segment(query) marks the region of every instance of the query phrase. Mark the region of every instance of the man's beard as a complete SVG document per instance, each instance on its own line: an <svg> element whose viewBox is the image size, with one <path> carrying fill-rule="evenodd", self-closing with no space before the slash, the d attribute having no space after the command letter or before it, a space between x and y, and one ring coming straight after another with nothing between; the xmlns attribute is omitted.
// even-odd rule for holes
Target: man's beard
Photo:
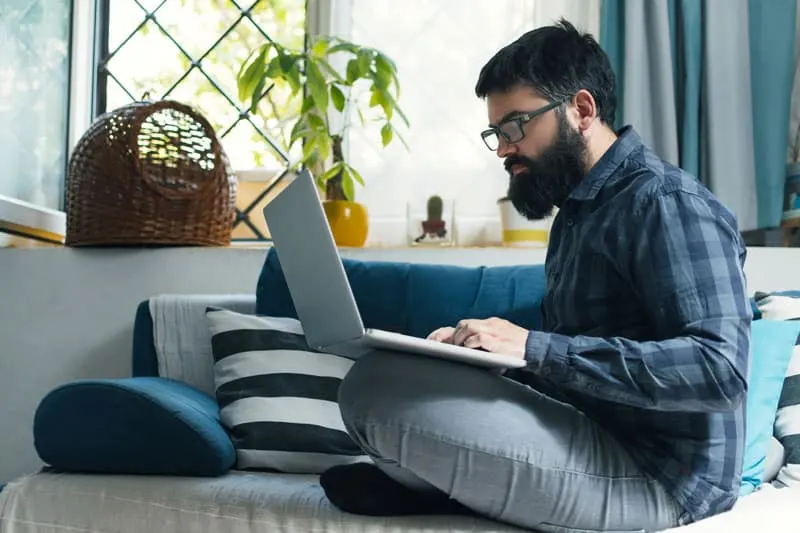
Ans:
<svg viewBox="0 0 800 533"><path fill-rule="evenodd" d="M555 141L535 160L514 154L506 159L505 166L510 175L508 197L517 211L529 220L539 220L551 215L555 207L560 207L585 174L585 162L586 144L581 135L569 126L564 116L559 114L559 129ZM513 165L523 165L527 169L515 175L510 173Z"/></svg>

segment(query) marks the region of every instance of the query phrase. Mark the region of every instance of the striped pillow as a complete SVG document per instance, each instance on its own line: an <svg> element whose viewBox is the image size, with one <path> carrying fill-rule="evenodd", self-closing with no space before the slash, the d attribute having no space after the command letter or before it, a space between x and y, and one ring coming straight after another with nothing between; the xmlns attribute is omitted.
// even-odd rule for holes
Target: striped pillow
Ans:
<svg viewBox="0 0 800 533"><path fill-rule="evenodd" d="M306 343L300 323L294 319L248 315L217 308L208 308L206 314L212 337L215 390L223 426L228 430L237 452L237 470L266 470L290 473L320 473L332 466L367 460L363 452L346 432L337 403L338 387L354 361L313 350Z"/></svg>
<svg viewBox="0 0 800 533"><path fill-rule="evenodd" d="M774 428L774 435L781 443L785 450L785 463L779 471L773 484L780 487L796 485L800 485L800 338L799 336L789 364L779 401ZM793 293L757 294L755 296L762 318L776 320L800 320L800 293Z"/></svg>

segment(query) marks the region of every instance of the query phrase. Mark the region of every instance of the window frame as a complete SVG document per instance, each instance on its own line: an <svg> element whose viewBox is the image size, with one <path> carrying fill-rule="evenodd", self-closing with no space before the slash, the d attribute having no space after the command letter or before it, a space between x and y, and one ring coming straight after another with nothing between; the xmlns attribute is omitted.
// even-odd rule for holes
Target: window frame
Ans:
<svg viewBox="0 0 800 533"><path fill-rule="evenodd" d="M71 0L68 103L67 138L63 140L68 155L91 123L93 93L92 86L96 28L96 0ZM62 191L59 209L48 208L0 194L0 234L4 234L54 244L63 244L66 233L66 219L64 189ZM63 169L66 175L67 168Z"/></svg>

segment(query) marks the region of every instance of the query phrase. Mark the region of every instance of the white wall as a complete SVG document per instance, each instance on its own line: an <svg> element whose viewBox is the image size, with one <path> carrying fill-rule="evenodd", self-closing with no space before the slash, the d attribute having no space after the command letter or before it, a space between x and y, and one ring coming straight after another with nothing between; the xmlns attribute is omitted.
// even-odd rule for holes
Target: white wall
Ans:
<svg viewBox="0 0 800 533"><path fill-rule="evenodd" d="M0 484L40 466L32 445L32 417L39 400L55 386L77 378L129 376L132 323L136 306L142 300L157 293L253 293L266 250L204 249L193 248L80 250L60 248L40 249L0 249L0 432ZM484 249L372 249L344 251L343 255L357 258L474 265L489 264L533 264L543 262L544 252L539 250L488 248ZM800 250L752 248L747 268L752 290L800 288Z"/></svg>

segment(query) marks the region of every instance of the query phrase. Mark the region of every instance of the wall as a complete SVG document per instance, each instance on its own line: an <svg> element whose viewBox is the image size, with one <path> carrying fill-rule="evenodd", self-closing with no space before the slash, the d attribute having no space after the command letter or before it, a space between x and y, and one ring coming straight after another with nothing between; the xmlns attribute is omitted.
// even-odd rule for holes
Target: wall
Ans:
<svg viewBox="0 0 800 533"><path fill-rule="evenodd" d="M159 293L253 293L266 250L260 249L125 249L81 250L58 248L0 249L0 426L0 484L40 466L32 445L31 430L32 415L41 397L55 386L77 378L129 376L132 319L137 304L149 296ZM468 265L538 263L544 260L543 250L489 248L485 249L383 249L346 250L342 253L347 257L441 263L450 262ZM800 288L800 250L752 248L747 268L751 289Z"/></svg>
<svg viewBox="0 0 800 533"><path fill-rule="evenodd" d="M155 293L250 292L254 289L265 250L163 249L141 250L86 250L54 249L0 249L0 406L0 483L38 467L39 463L32 446L31 426L33 413L40 398L55 386L76 378L129 376L132 319L138 302Z"/></svg>

